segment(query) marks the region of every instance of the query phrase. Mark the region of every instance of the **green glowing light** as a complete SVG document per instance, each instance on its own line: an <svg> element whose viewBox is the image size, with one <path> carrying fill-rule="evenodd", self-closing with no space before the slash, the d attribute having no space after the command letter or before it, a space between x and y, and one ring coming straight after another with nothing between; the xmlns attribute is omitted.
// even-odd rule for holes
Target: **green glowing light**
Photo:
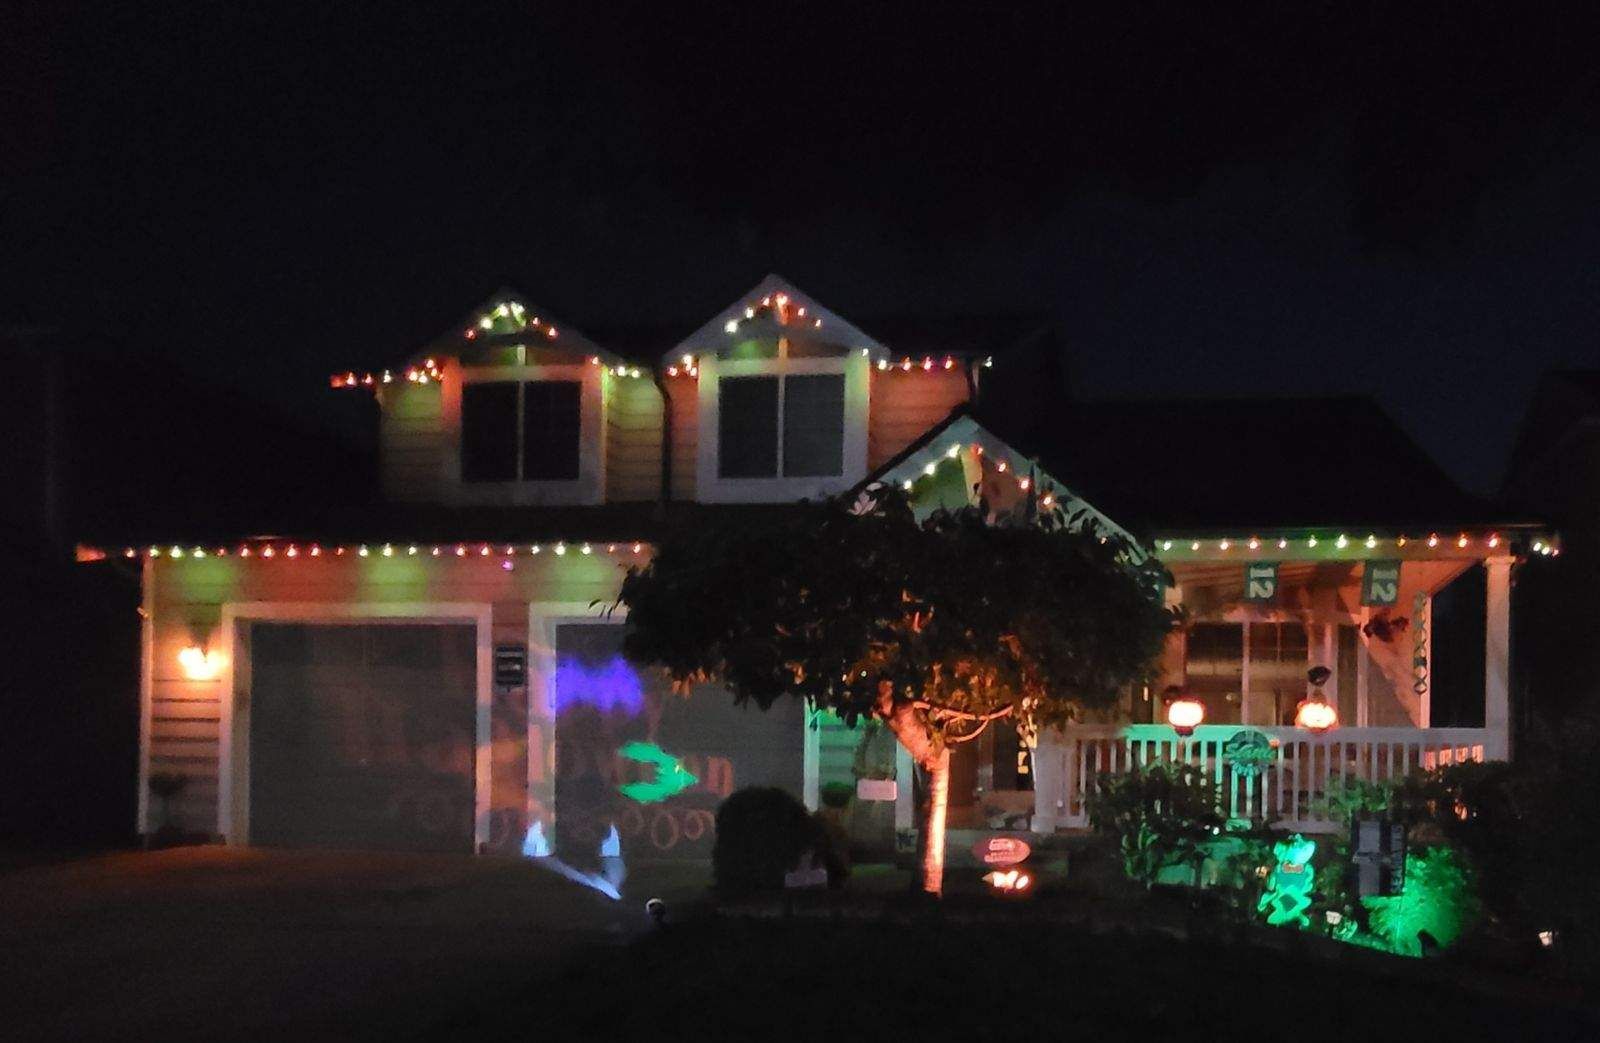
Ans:
<svg viewBox="0 0 1600 1043"><path fill-rule="evenodd" d="M1478 916L1480 909L1470 868L1449 847L1426 848L1421 855L1407 854L1405 883L1401 894L1389 897L1369 896L1361 900L1368 910L1371 929L1393 952L1415 956L1423 956L1423 934L1440 948L1448 948Z"/></svg>
<svg viewBox="0 0 1600 1043"><path fill-rule="evenodd" d="M1310 863L1316 849L1316 843L1297 833L1274 845L1274 853L1277 863L1270 876L1267 886L1258 903L1258 911L1267 911L1267 923L1276 926L1294 923L1304 928L1311 924L1306 912L1311 903L1310 894L1314 880L1314 869Z"/></svg>
<svg viewBox="0 0 1600 1043"><path fill-rule="evenodd" d="M639 803L649 803L662 801L696 784L698 777L684 769L681 761L654 744L632 741L619 748L618 753L622 758L654 766L656 775L652 780L631 782L617 787L621 794Z"/></svg>

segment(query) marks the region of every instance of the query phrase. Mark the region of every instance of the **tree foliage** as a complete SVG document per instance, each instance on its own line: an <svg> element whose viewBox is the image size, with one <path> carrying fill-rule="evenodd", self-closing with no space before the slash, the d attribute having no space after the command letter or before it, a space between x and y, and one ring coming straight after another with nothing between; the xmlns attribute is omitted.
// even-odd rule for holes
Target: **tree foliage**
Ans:
<svg viewBox="0 0 1600 1043"><path fill-rule="evenodd" d="M1039 517L992 519L983 505L917 517L898 490L876 489L855 502L826 501L750 518L680 528L664 537L650 563L630 570L619 593L632 625L625 652L636 662L663 664L680 684L718 678L740 699L767 706L784 695L802 697L847 719L888 715L889 703L917 709L935 741L971 734L993 717L1014 715L1039 724L1069 719L1082 707L1104 706L1151 665L1172 622L1161 595L1165 572L1120 538L1054 511Z"/></svg>

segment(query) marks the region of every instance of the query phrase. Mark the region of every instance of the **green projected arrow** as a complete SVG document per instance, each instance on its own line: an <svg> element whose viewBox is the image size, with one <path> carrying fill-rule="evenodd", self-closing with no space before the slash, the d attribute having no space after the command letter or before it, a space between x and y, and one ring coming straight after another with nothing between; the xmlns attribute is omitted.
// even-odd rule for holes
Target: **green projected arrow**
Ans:
<svg viewBox="0 0 1600 1043"><path fill-rule="evenodd" d="M618 753L621 757L655 767L655 776L652 780L631 782L617 787L621 794L639 803L649 803L662 801L696 784L698 778L683 767L682 762L654 744L632 741L619 748Z"/></svg>

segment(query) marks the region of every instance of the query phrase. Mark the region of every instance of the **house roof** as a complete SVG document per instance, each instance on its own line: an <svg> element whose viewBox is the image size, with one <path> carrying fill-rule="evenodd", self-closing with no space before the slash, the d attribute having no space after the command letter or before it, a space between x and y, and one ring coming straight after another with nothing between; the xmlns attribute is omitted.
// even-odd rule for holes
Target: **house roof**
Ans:
<svg viewBox="0 0 1600 1043"><path fill-rule="evenodd" d="M1506 483L1507 492L1513 497L1526 498L1540 491L1527 487L1540 481L1540 465L1549 459L1580 427L1600 425L1600 370L1554 370L1541 376L1519 429L1511 456Z"/></svg>
<svg viewBox="0 0 1600 1043"><path fill-rule="evenodd" d="M1316 398L1248 398L1065 402L1047 424L1030 423L1027 436L1012 444L1038 458L1045 470L1120 522L1142 531L1210 531L1334 526L1443 529L1507 522L1502 510L1461 490L1374 401L1361 396ZM978 416L1004 437L1025 423L1015 416L979 409Z"/></svg>

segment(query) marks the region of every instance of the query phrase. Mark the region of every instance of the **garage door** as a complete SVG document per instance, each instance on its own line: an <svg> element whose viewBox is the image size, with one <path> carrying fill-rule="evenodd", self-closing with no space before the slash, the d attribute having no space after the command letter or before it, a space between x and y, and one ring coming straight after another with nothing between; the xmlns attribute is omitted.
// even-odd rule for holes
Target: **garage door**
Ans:
<svg viewBox="0 0 1600 1043"><path fill-rule="evenodd" d="M345 625L257 623L250 627L249 785L251 842L266 845L470 852L473 842L476 645L474 626L414 623Z"/></svg>
<svg viewBox="0 0 1600 1043"><path fill-rule="evenodd" d="M800 795L803 773L804 710L799 700L782 699L765 712L753 705L738 706L724 688L700 685L687 695L673 692L663 672L632 667L621 655L624 627L600 623L558 625L553 700L556 712L555 837L558 854L576 866L594 860L601 840L615 827L627 860L706 859L711 854L716 807L736 788L773 785Z"/></svg>

